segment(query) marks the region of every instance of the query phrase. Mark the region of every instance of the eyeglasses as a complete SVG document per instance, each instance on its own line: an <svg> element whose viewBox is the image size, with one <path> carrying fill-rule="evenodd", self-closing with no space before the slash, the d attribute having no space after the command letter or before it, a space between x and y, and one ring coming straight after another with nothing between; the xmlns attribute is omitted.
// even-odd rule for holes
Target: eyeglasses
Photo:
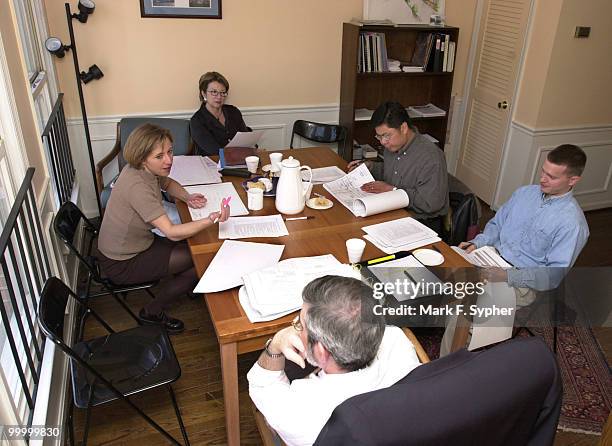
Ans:
<svg viewBox="0 0 612 446"><path fill-rule="evenodd" d="M300 320L300 316L298 315L292 320L291 324L295 330L299 332L303 330L303 326Z"/></svg>
<svg viewBox="0 0 612 446"><path fill-rule="evenodd" d="M378 141L382 142L384 141L388 142L393 136L393 134L388 133L384 133L386 134L380 135L376 134L375 137Z"/></svg>
<svg viewBox="0 0 612 446"><path fill-rule="evenodd" d="M228 94L227 91L208 90L207 93L211 94L211 95L216 97L219 96L223 97L227 97Z"/></svg>

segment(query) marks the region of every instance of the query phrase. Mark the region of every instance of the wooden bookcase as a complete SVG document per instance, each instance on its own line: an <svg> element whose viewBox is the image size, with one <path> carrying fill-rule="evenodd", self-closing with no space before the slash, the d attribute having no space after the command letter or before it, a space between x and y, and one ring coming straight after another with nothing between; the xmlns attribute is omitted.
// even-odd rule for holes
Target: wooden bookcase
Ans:
<svg viewBox="0 0 612 446"><path fill-rule="evenodd" d="M341 80L339 123L348 129L346 143L339 153L346 160L351 160L353 140L361 144L369 144L375 147L381 146L374 137L374 131L370 128L369 121L355 121L355 109L365 108L373 110L386 101L397 101L406 107L413 105L424 105L430 102L446 111L446 117L412 118L413 124L423 133L429 133L440 141L440 147L444 148L450 105L453 76L453 72L433 72L411 73L400 72L358 73L359 32L377 32L385 34L388 58L409 62L413 52L418 32L446 33L450 35L450 41L458 42L459 29L455 27L435 27L424 25L394 26L361 26L351 23L344 23L342 41Z"/></svg>

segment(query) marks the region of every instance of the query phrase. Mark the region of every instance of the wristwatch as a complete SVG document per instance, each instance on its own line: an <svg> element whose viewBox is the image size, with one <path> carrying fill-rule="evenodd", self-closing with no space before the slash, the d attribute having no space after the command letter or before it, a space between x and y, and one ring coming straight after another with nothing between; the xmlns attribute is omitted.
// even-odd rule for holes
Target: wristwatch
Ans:
<svg viewBox="0 0 612 446"><path fill-rule="evenodd" d="M270 357L274 359L276 359L280 358L284 356L282 353L274 354L270 352L268 348L272 341L272 338L271 338L266 341L264 349L265 353Z"/></svg>

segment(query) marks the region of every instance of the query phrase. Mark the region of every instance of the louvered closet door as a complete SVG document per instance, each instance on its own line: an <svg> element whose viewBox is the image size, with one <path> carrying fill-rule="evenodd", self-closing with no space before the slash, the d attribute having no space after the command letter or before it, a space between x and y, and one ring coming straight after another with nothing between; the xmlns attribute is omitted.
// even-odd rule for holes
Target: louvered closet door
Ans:
<svg viewBox="0 0 612 446"><path fill-rule="evenodd" d="M531 0L485 0L480 26L477 55L474 68L471 87L471 97L467 105L465 125L457 169L457 177L472 189L477 196L490 204L493 198L498 178L504 144L511 112L522 48L524 43Z"/></svg>

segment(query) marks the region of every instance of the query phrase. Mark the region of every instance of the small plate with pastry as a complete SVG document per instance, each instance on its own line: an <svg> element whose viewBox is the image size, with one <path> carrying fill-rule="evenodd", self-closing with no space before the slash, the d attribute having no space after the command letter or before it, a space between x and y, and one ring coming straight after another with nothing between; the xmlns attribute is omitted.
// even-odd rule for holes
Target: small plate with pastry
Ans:
<svg viewBox="0 0 612 446"><path fill-rule="evenodd" d="M331 208L333 206L333 202L325 197L314 197L307 200L306 205L310 208L319 210L323 210Z"/></svg>
<svg viewBox="0 0 612 446"><path fill-rule="evenodd" d="M276 189L278 182L279 178L277 177L270 179L266 177L257 176L245 181L241 183L244 190L248 192L249 189L254 188L258 188L264 191L263 195L266 197L274 197L276 194Z"/></svg>

